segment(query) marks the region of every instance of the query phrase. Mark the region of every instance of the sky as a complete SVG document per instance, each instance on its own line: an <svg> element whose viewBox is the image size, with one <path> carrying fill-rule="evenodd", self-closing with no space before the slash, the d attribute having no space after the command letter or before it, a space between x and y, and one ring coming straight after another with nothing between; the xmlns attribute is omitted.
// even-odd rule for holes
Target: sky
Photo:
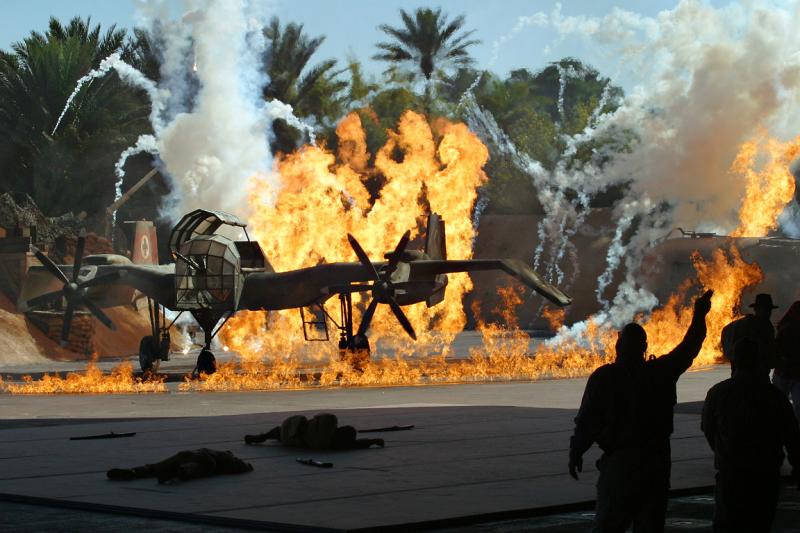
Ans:
<svg viewBox="0 0 800 533"><path fill-rule="evenodd" d="M474 36L483 42L470 50L478 68L488 68L502 75L516 68L541 69L549 62L567 56L575 56L598 68L602 73L613 78L618 67L612 58L602 56L584 42L555 42L555 34L549 31L528 27L506 40L492 62L493 42L510 34L519 17L553 9L556 1L526 0L504 0L500 2L481 0L442 0L438 2L411 0L269 0L263 2L265 10L276 15L284 22L292 21L302 23L310 36L326 35L326 39L316 56L317 60L334 58L344 62L350 55L363 62L366 72L378 75L383 69L382 63L369 59L376 51L374 44L386 36L376 28L381 24L400 25L399 9L413 10L418 7L440 7L453 17L463 13L466 18L466 28L476 30ZM5 4L4 15L0 20L0 48L8 50L12 43L22 39L32 31L45 31L50 15L66 21L75 16L90 17L104 28L114 24L123 28L134 27L136 19L136 2L129 0L12 0ZM568 0L561 3L563 15L601 16L616 7L651 16L675 6L677 0L652 0L645 2L630 0ZM181 12L182 1L174 1L176 12ZM624 86L624 80L616 80Z"/></svg>

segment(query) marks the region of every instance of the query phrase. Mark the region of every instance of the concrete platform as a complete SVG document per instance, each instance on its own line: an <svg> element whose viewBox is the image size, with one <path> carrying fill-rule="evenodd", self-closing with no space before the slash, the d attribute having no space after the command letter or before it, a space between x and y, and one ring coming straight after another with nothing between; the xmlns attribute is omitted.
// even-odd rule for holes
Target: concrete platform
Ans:
<svg viewBox="0 0 800 533"><path fill-rule="evenodd" d="M231 525L259 525L272 528L324 528L354 530L439 522L476 515L516 512L533 508L558 508L594 499L596 450L586 456L586 472L577 483L565 473L568 439L572 429L573 410L511 407L429 407L337 411L340 421L360 428L415 424L415 430L383 434L387 448L344 452L313 452L287 449L276 445L246 446L240 441L244 433L255 433L278 424L284 415L270 414L83 423L44 427L6 429L0 432L0 493L101 507L125 508L140 515L179 513L192 520ZM153 479L114 483L105 479L107 468L138 465L163 459L180 450L199 447L229 449L255 466L253 473L204 479L171 486L158 485ZM711 455L699 432L698 415L678 413L673 444L673 486L678 489L712 485ZM69 437L111 432L136 432L135 437L103 440L71 441ZM298 465L296 457L309 457L335 463L331 470Z"/></svg>
<svg viewBox="0 0 800 533"><path fill-rule="evenodd" d="M583 478L577 483L566 474L568 438L586 379L541 382L455 386L320 390L252 393L173 393L152 395L0 396L0 499L119 512L223 526L267 528L277 530L383 530L441 526L590 508L594 495L596 448L587 453ZM415 424L412 431L385 433L386 448L344 452L309 452L272 445L244 446L242 435L262 431L280 423L288 411L314 413L322 410L336 412L341 422L360 428ZM690 372L681 379L673 442L673 489L698 490L713 485L712 457L699 429L699 402L709 387L729 374L725 367L706 372ZM166 458L179 450L205 447L230 450L255 465L252 473L199 480L165 487L152 480L110 482L104 477L107 468L133 466ZM135 437L103 440L71 441L68 437L108 433L137 432ZM310 457L335 463L330 470L297 464L296 457Z"/></svg>

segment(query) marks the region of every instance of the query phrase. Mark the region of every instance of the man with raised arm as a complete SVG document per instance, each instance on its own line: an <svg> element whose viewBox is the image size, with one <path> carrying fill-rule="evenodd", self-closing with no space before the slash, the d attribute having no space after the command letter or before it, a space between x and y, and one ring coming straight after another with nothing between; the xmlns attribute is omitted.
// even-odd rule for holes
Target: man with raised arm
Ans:
<svg viewBox="0 0 800 533"><path fill-rule="evenodd" d="M710 309L713 291L708 290L695 301L692 321L682 341L669 354L646 360L647 336L642 326L631 322L619 332L616 344L616 360L597 369L588 380L576 421L575 432L570 441L569 470L571 476L577 480L583 464L582 456L595 442L604 452L598 463L600 474L597 486L597 504L594 531L608 532L625 531L633 523L634 531L663 532L671 466L670 437L673 430L673 408L677 401L676 384L680 376L688 369L699 352L706 336L706 316Z"/></svg>

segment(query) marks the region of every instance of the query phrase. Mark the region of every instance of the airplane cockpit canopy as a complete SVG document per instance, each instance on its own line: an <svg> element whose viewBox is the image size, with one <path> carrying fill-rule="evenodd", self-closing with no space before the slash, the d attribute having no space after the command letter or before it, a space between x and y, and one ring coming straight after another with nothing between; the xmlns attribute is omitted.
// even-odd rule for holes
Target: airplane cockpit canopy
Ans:
<svg viewBox="0 0 800 533"><path fill-rule="evenodd" d="M238 304L244 280L244 275L241 269L241 258L234 242L222 235L213 234L198 236L183 243L178 251L175 268L176 308L182 310L191 310L205 308L220 310L234 310Z"/></svg>
<svg viewBox="0 0 800 533"><path fill-rule="evenodd" d="M213 235L223 225L239 227L244 229L247 225L234 215L224 212L198 209L185 215L172 230L169 241L170 249L172 253L179 252L182 244L199 236L204 235Z"/></svg>
<svg viewBox="0 0 800 533"><path fill-rule="evenodd" d="M220 310L231 310L237 307L243 284L245 271L262 270L266 264L257 241L240 240L242 236L247 237L246 224L234 215L222 212L197 209L184 216L172 230L169 243L176 262L175 272L176 300L177 309L186 310L209 308Z"/></svg>

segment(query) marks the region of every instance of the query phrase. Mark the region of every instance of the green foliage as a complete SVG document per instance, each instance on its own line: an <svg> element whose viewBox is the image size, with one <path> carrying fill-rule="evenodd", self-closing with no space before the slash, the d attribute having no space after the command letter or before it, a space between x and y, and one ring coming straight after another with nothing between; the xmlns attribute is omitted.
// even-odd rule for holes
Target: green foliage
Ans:
<svg viewBox="0 0 800 533"><path fill-rule="evenodd" d="M344 92L349 84L339 78L343 71L336 69L337 60L329 59L313 66L309 65L311 58L325 39L324 36L310 38L304 33L302 24L290 23L282 28L279 19L274 17L264 30L264 34L269 44L264 59L269 81L263 91L265 100L277 99L284 103L291 105L296 116L301 117L313 116L319 120L333 121L343 113ZM272 151L290 152L295 149L300 139L299 132L282 120L276 120L273 125L275 138L272 144Z"/></svg>
<svg viewBox="0 0 800 533"><path fill-rule="evenodd" d="M381 51L374 55L373 59L387 62L390 66L385 73L393 80L414 81L421 73L425 86L425 108L430 112L433 106L434 82L446 76L446 69L453 67L466 67L474 62L466 49L481 42L470 38L475 30L461 32L466 21L463 15L448 21L447 15L443 15L441 9L419 8L412 15L401 8L400 15L403 21L403 27L393 27L386 24L380 25L379 29L390 37L391 41L383 41L375 45Z"/></svg>
<svg viewBox="0 0 800 533"><path fill-rule="evenodd" d="M102 34L99 25L92 27L89 20L74 18L65 26L55 19L50 20L48 31L42 35L33 31L28 38L14 44L12 53L3 52L0 59L0 166L2 174L2 189L26 192L31 195L45 213L55 216L67 211L96 213L113 201L115 177L113 171L114 163L121 150L133 143L138 135L148 129L149 103L144 95L122 83L114 73L97 79L80 91L55 134L50 134L68 98L80 78L99 65L100 61L115 51L122 50L124 58L130 59L130 48L125 42L125 33L112 27Z"/></svg>
<svg viewBox="0 0 800 533"><path fill-rule="evenodd" d="M465 17L448 18L440 9L421 8L411 13L401 10L401 26L379 26L389 39L376 45L380 52L373 57L389 64L382 77L366 76L358 60L349 57L346 68L338 69L336 60L312 61L325 37L309 37L298 23L281 24L277 17L263 30L268 44L263 62L270 81L263 91L264 100L278 99L292 106L296 115L319 126L323 142L336 149L335 122L350 109L358 110L366 132L368 149L373 155L387 142L387 130L394 129L402 113L409 109L454 120L463 120L461 98L470 87L478 104L490 113L516 147L551 171L562 158L566 146L565 137L584 131L598 114L613 111L623 93L594 69L573 58L566 58L537 70L517 69L503 78L491 72L472 69L468 49L479 41L472 39L473 31L464 31ZM149 103L144 94L122 83L113 72L83 87L55 135L49 135L76 82L115 50L151 79L159 80L164 36L135 29L129 37L112 27L102 34L99 27L77 18L64 25L53 19L45 34L32 33L9 52L0 51L0 190L29 192L46 213L54 216L68 210L99 213L113 200L113 165L120 152L149 130ZM492 155L487 167L491 213L531 213L541 211L530 176L507 156L490 146ZM582 144L568 166L578 166L590 160L598 163L600 153L614 154L627 150L634 138L616 135ZM168 192L165 182L155 183L130 202L122 216L157 218L158 196ZM280 120L274 122L273 152L293 150L302 139L300 133ZM130 160L125 188L151 167L148 155ZM612 202L620 191L611 191L597 201ZM425 93L415 90L415 82L424 82Z"/></svg>
<svg viewBox="0 0 800 533"><path fill-rule="evenodd" d="M413 65L412 70L422 74L426 80L430 80L437 68L448 66L467 66L473 62L468 53L467 48L480 42L469 38L475 30L457 34L464 27L465 19L462 14L449 22L440 9L418 8L413 16L401 8L400 13L404 26L397 28L384 24L378 27L393 40L375 44L381 51L372 58L390 63L390 68L409 63Z"/></svg>
<svg viewBox="0 0 800 533"><path fill-rule="evenodd" d="M473 93L478 104L492 115L500 128L510 139L519 151L539 162L546 170L553 170L562 157L566 147L565 136L574 135L584 130L598 114L611 112L618 104L623 90L612 85L594 69L573 58L567 58L547 66L538 72L522 69L512 71L504 80L487 71L481 73L463 69L450 79L442 96L454 100L477 79ZM530 177L498 150L492 150L492 156L486 170L491 179L487 185L490 199L489 212L502 213L528 213L541 211ZM612 139L601 139L582 144L568 166L583 164L595 155L597 149L612 142ZM562 73L566 82L563 89L563 117L558 105ZM605 102L602 110L597 108L601 101ZM614 150L620 151L624 146L614 146Z"/></svg>

